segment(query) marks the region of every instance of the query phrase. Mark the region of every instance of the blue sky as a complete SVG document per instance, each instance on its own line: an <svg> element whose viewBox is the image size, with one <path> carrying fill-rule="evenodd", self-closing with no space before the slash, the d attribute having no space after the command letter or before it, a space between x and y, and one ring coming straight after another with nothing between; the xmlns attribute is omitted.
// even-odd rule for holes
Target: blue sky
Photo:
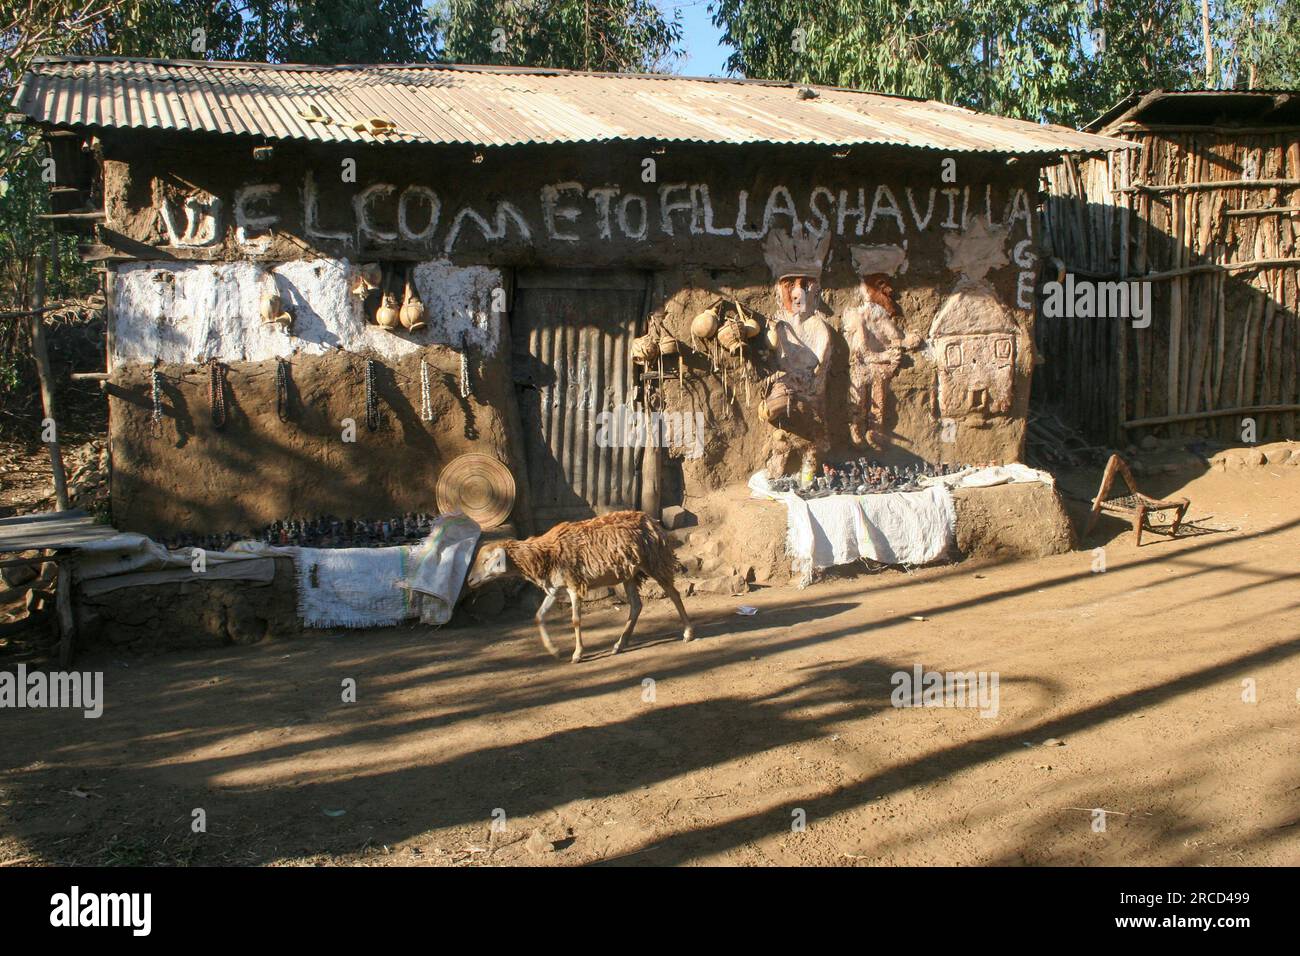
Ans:
<svg viewBox="0 0 1300 956"><path fill-rule="evenodd" d="M724 63L732 48L720 44L721 31L712 24L708 10L709 0L662 0L661 6L670 15L675 11L680 11L683 28L683 42L687 56L677 64L676 69L680 74L695 76L727 76Z"/></svg>

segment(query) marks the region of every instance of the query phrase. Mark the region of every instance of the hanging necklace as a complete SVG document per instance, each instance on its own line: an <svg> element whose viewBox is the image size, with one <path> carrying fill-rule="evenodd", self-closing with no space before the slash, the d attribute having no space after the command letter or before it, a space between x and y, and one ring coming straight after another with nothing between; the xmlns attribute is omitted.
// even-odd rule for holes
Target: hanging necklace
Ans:
<svg viewBox="0 0 1300 956"><path fill-rule="evenodd" d="M421 411L421 421L429 422L433 420L430 389L429 367L425 359L421 357L420 364Z"/></svg>
<svg viewBox="0 0 1300 956"><path fill-rule="evenodd" d="M219 430L223 428L226 423L227 415L223 374L223 368L215 357L209 359L210 381L210 414L213 427Z"/></svg>
<svg viewBox="0 0 1300 956"><path fill-rule="evenodd" d="M366 427L372 432L377 430L379 423L379 413L375 389L374 370L375 362L367 358L365 368L365 405Z"/></svg>
<svg viewBox="0 0 1300 956"><path fill-rule="evenodd" d="M277 414L281 422L287 422L289 418L289 362L281 358L277 360Z"/></svg>
<svg viewBox="0 0 1300 956"><path fill-rule="evenodd" d="M469 347L467 339L463 337L460 355L460 394L461 398L468 398L471 394L470 367L468 352Z"/></svg>
<svg viewBox="0 0 1300 956"><path fill-rule="evenodd" d="M156 368L151 371L151 399L152 405L150 419L150 431L151 437L160 438L162 434L162 421L163 417L162 404L162 375Z"/></svg>

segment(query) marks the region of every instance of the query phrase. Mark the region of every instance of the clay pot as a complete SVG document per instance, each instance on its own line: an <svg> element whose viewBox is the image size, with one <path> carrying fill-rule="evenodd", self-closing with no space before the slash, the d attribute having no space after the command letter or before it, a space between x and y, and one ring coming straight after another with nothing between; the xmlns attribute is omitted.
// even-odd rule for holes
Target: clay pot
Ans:
<svg viewBox="0 0 1300 956"><path fill-rule="evenodd" d="M742 348L744 340L744 333L740 323L733 319L728 321L719 329L717 337L719 344L729 352L736 353Z"/></svg>
<svg viewBox="0 0 1300 956"><path fill-rule="evenodd" d="M774 351L778 349L779 345L779 338L775 324L769 324L766 330L765 340L769 348Z"/></svg>
<svg viewBox="0 0 1300 956"><path fill-rule="evenodd" d="M270 293L263 297L260 312L263 325L272 324L277 325L286 330L290 330L293 323L293 316L283 306L282 298L277 294Z"/></svg>
<svg viewBox="0 0 1300 956"><path fill-rule="evenodd" d="M656 361L660 354L658 339L650 333L636 338L632 344L632 358L637 364L648 365Z"/></svg>
<svg viewBox="0 0 1300 956"><path fill-rule="evenodd" d="M710 309L700 313L691 322L691 332L694 337L701 340L711 339L718 332L719 320L716 309Z"/></svg>
<svg viewBox="0 0 1300 956"><path fill-rule="evenodd" d="M680 345L677 339L669 333L665 332L660 337L658 341L658 346L660 354L665 356L678 354Z"/></svg>
<svg viewBox="0 0 1300 956"><path fill-rule="evenodd" d="M399 317L402 325L408 330L414 332L426 328L425 315L425 308L422 302L415 295L409 285L406 291L405 300L401 308Z"/></svg>
<svg viewBox="0 0 1300 956"><path fill-rule="evenodd" d="M795 397L785 381L784 373L775 373L766 383L766 388L759 409L763 419L772 424L778 424L788 419Z"/></svg>
<svg viewBox="0 0 1300 956"><path fill-rule="evenodd" d="M395 296L391 293L385 293L375 316L376 323L381 327L389 330L396 329L400 323L400 315Z"/></svg>
<svg viewBox="0 0 1300 956"><path fill-rule="evenodd" d="M261 304L261 320L265 323L270 323L276 321L276 318L283 312L282 299L278 294L268 294L263 297Z"/></svg>
<svg viewBox="0 0 1300 956"><path fill-rule="evenodd" d="M751 315L746 314L742 320L741 324L743 333L746 339L752 339L758 335L762 330L762 326L758 319Z"/></svg>

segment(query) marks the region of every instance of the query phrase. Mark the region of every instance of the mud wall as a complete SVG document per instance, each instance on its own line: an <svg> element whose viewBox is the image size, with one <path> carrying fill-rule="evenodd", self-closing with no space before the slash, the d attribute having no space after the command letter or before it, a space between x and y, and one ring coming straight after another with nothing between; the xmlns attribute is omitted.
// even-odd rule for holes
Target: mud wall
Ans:
<svg viewBox="0 0 1300 956"><path fill-rule="evenodd" d="M272 162L254 162L249 144L219 138L109 135L105 140L106 243L129 260L117 266L110 338L115 520L119 527L151 533L245 531L287 516L379 517L433 509L437 471L456 454L477 449L498 455L515 470L521 493L515 520L527 527L527 483L510 361L510 283L514 268L637 268L654 273L655 303L673 334L690 344L689 320L724 295L762 318L778 310L762 239L776 229L832 236L822 275L822 314L833 330L829 380L831 460L864 455L886 461L1004 462L1020 458L1032 367L1032 292L1037 273L1034 221L1038 168L1032 163L958 156L954 182L943 179L939 155L866 147L840 153L795 147L567 147L490 150L403 147L339 148L276 143ZM687 352L682 380L670 379L663 388L667 409L703 416L700 456L669 452L665 504L747 477L763 463L766 431L756 412L758 393L703 353ZM848 348L841 332L843 314L862 300L851 252L854 245L885 245L899 250L905 265L892 278L903 329L921 340L890 383L883 452L853 446L848 434ZM940 404L941 360L929 342L936 319L964 280L970 249L984 250L984 284L1013 329L1008 408L996 414L956 415ZM369 322L351 288L365 264L409 263L429 312L428 330L390 333ZM217 430L210 419L206 358L226 363L228 422ZM268 288L294 309L293 333L261 325L257 307ZM381 422L373 432L365 427L364 365L374 358ZM151 420L150 367L156 358L163 375L164 419L160 430ZM278 358L291 361L291 400L286 422L276 411ZM419 359L431 365L433 422L420 421ZM474 394L459 397L459 347L471 341ZM342 441L343 419L356 422L356 442ZM953 240L971 236L964 261ZM760 336L752 353L758 366L765 362Z"/></svg>

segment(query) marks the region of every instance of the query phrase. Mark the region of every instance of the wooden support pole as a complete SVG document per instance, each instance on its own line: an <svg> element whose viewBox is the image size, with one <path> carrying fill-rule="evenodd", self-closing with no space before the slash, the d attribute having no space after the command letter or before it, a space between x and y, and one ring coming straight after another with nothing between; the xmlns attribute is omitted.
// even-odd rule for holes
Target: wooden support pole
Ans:
<svg viewBox="0 0 1300 956"><path fill-rule="evenodd" d="M1117 192L1142 192L1158 194L1209 189L1246 188L1300 187L1300 179L1236 179L1234 180L1204 181L1194 181L1170 184L1150 185L1139 183Z"/></svg>
<svg viewBox="0 0 1300 956"><path fill-rule="evenodd" d="M45 302L45 256L38 253L35 257L35 277L32 309L35 314L31 316L33 356L36 362L45 419L54 424L53 440L46 443L50 455L57 508L60 512L69 510L65 473L58 440L58 427L54 405L54 385L47 352L43 321L40 314Z"/></svg>
<svg viewBox="0 0 1300 956"><path fill-rule="evenodd" d="M1295 412L1300 411L1300 404L1281 404L1277 405L1259 405L1203 411L1199 412L1146 418L1123 422L1120 427L1130 429L1217 417L1231 416L1239 414L1265 414Z"/></svg>

